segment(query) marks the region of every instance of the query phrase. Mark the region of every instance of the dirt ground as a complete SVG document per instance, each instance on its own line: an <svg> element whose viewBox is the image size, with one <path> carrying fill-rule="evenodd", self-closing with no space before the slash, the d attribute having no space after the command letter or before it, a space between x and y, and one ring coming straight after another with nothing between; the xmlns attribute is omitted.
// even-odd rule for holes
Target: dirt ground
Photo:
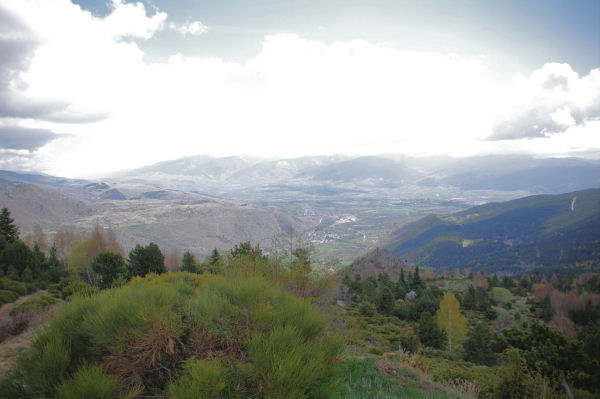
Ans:
<svg viewBox="0 0 600 399"><path fill-rule="evenodd" d="M64 301L57 299L57 303L48 308L34 317L30 322L29 326L19 335L10 337L0 344L0 375L6 374L17 357L22 352L27 349L36 334L45 324L54 313L63 305ZM49 294L45 291L37 291L35 293L18 298L15 302L3 305L0 309L0 325L2 325L10 320L9 312L15 306L37 296Z"/></svg>

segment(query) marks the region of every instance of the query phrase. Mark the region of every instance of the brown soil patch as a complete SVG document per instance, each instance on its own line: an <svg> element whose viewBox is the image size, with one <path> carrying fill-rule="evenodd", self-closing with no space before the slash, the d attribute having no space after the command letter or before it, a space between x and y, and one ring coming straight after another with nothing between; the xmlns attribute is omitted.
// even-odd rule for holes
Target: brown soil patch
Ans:
<svg viewBox="0 0 600 399"><path fill-rule="evenodd" d="M63 305L64 301L57 300L57 303L49 307L44 311L33 316L30 321L28 326L21 334L7 338L4 342L0 343L0 375L5 375L9 370L19 354L28 348L36 334L45 324L54 313ZM38 292L18 298L15 302L3 305L0 309L0 325L7 323L11 317L9 313L13 307L34 297L42 295L48 295L47 291L36 291Z"/></svg>

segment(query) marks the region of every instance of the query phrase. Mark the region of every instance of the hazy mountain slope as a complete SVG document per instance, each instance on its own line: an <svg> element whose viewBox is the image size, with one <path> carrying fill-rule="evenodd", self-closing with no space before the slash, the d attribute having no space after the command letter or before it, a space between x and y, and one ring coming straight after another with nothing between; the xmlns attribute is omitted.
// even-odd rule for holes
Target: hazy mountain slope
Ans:
<svg viewBox="0 0 600 399"><path fill-rule="evenodd" d="M78 200L53 190L44 188L38 185L25 183L12 183L10 184L0 184L0 206L9 208L14 218L23 232L32 231L35 224L42 226L47 230L53 231L62 226L69 226L70 222L77 219L89 217L98 211L92 204Z"/></svg>
<svg viewBox="0 0 600 399"><path fill-rule="evenodd" d="M199 255L208 255L213 248L228 249L242 241L249 241L269 247L272 239L281 236L290 231L302 232L317 223L313 217L292 217L274 208L174 190L168 190L146 184L132 183L118 183L63 180L60 184L46 185L14 182L22 175L14 172L11 176L12 181L0 183L0 206L8 207L24 235L31 232L36 223L50 235L60 229L91 230L96 223L115 231L124 248L128 249L138 243L146 244L152 240L165 250L192 251ZM31 179L42 181L51 177L40 175L25 175L24 180ZM55 183L60 178L52 178Z"/></svg>
<svg viewBox="0 0 600 399"><path fill-rule="evenodd" d="M370 157L362 157L329 164L320 167L307 173L313 180L320 181L326 180L337 181L357 181L370 179L376 181L398 182L402 180L418 178L418 173L402 164L389 159L369 156Z"/></svg>
<svg viewBox="0 0 600 399"><path fill-rule="evenodd" d="M394 281L399 278L401 269L405 269L405 271L411 267L409 263L396 257L386 249L377 248L364 255L354 260L347 268L348 273L352 278L356 274L360 274L361 278L365 279L368 277L376 277L381 273L386 272Z"/></svg>
<svg viewBox="0 0 600 399"><path fill-rule="evenodd" d="M539 195L501 203L491 203L446 216L429 216L407 225L394 233L388 248L395 255L411 261L435 267L465 267L495 271L514 267L553 266L600 258L600 189L592 189L559 195Z"/></svg>
<svg viewBox="0 0 600 399"><path fill-rule="evenodd" d="M162 187L246 199L245 195L257 192L268 186L290 186L309 190L313 184L326 185L334 189L371 189L375 187L388 190L436 191L441 195L449 190L474 192L489 191L500 193L510 193L512 198L522 195L542 193L561 193L600 186L600 161L575 158L554 158L540 159L522 155L500 155L481 157L456 158L444 157L415 158L390 155L368 156L310 156L288 159L264 159L245 157L216 158L200 155L167 161L112 175L110 179L125 182L135 182L156 184ZM492 194L491 199L504 198Z"/></svg>
<svg viewBox="0 0 600 399"><path fill-rule="evenodd" d="M600 186L600 162L581 159L567 158L535 159L527 157L507 156L503 157L494 157L490 161L478 158L464 160L453 165L455 172L445 178L441 179L441 183L453 185L466 190L473 190L490 189L503 191L514 190L526 190L532 193L561 193Z"/></svg>

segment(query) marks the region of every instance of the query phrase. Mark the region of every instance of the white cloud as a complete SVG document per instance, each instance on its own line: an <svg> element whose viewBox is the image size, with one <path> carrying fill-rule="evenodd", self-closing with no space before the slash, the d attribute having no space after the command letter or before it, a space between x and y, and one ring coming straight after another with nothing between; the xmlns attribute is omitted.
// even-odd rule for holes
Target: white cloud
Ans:
<svg viewBox="0 0 600 399"><path fill-rule="evenodd" d="M130 38L147 39L169 25L166 14L157 11L150 17L143 5L113 1L113 11L105 18L96 17L65 0L6 0L6 4L24 20L40 39L29 69L22 76L29 98L57 97L70 104L71 113L80 112L109 117L83 124L62 124L59 117L50 121L30 121L28 127L55 131L65 134L38 150L38 155L51 173L70 175L120 169L196 153L209 153L220 156L244 153L285 156L341 152L364 153L395 151L419 154L443 153L461 155L507 148L513 151L536 151L520 139L509 142L481 141L493 134L498 124L497 109L506 110L505 121L530 110L539 110L566 135L579 134L577 151L585 147L590 127L581 125L592 114L600 73L596 70L581 79L564 66L546 66L529 77L518 77L510 88L504 88L488 76L485 58L467 58L454 55L405 51L360 40L326 43L289 34L278 34L265 37L261 52L244 63L226 62L217 58L186 57L176 53L165 62L147 64L142 51ZM559 146L568 141L557 137L546 139ZM596 141L589 145L599 151L600 144Z"/></svg>
<svg viewBox="0 0 600 399"><path fill-rule="evenodd" d="M492 139L516 139L532 137L545 137L564 132L571 126L584 125L588 122L600 119L600 69L594 69L588 75L581 77L567 64L549 63L535 71L528 77L517 75L510 90L506 108L494 128Z"/></svg>
<svg viewBox="0 0 600 399"><path fill-rule="evenodd" d="M163 28L167 15L166 13L157 11L152 17L147 17L145 7L142 2L130 3L125 3L121 0L112 0L111 6L112 11L105 19L98 19L107 33L113 37L118 38L126 37L148 39L152 37L155 33Z"/></svg>
<svg viewBox="0 0 600 399"><path fill-rule="evenodd" d="M191 35L198 36L208 32L209 28L200 21L195 21L193 22L179 25L174 23L169 24L169 28L184 36L189 34Z"/></svg>

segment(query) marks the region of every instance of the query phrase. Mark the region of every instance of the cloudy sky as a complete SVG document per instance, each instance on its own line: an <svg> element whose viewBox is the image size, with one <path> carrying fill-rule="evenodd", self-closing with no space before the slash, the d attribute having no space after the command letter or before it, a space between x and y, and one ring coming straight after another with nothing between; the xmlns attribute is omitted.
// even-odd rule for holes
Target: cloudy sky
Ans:
<svg viewBox="0 0 600 399"><path fill-rule="evenodd" d="M335 0L218 0L155 0L149 1L97 0L0 0L0 168L21 171L40 171L69 177L94 175L194 154L288 157L315 154L372 154L395 152L416 155L440 154L459 156L496 153L528 153L544 156L579 156L600 158L600 3L596 0L469 1Z"/></svg>

